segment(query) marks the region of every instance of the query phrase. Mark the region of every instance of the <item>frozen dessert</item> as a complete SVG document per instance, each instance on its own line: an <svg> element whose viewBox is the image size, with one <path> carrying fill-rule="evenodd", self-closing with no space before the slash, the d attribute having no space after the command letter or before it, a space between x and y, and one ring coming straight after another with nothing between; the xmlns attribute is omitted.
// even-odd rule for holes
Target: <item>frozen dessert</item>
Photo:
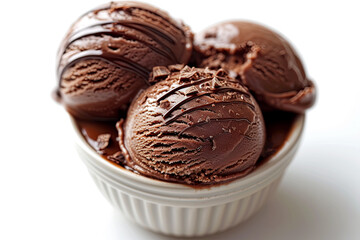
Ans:
<svg viewBox="0 0 360 240"><path fill-rule="evenodd" d="M125 156L126 164L136 171L150 177L175 182L191 184L213 184L228 181L245 175L252 171L262 151L265 141L265 127L261 110L253 97L245 87L238 81L229 77L222 69L212 71L206 68L191 68L187 66L174 65L167 68L155 69L152 75L152 80L158 78L160 74L163 79L145 90L132 102L125 122L121 121L117 125L119 132L120 145Z"/></svg>
<svg viewBox="0 0 360 240"><path fill-rule="evenodd" d="M111 2L86 13L77 20L70 29L59 49L57 70L58 82L55 99L64 105L69 114L75 134L78 153L86 165L94 181L108 201L132 220L151 230L179 237L201 236L225 230L251 217L261 207L278 185L285 170L297 150L304 125L304 113L315 101L315 86L307 77L303 66L295 51L286 40L276 33L260 25L238 21L221 23L207 29L194 37L189 28L181 22L173 19L166 13L154 7L138 2Z"/></svg>
<svg viewBox="0 0 360 240"><path fill-rule="evenodd" d="M243 177L265 162L281 148L289 135L297 116L313 105L315 98L315 86L307 77L303 66L295 51L283 37L268 28L252 23L240 21L230 21L217 24L193 36L189 28L180 21L174 20L166 13L152 6L138 2L111 2L86 13L73 24L59 48L57 73L59 84L56 92L58 99L72 116L85 139L97 153L110 162L134 172L152 178L195 186L219 184Z"/></svg>
<svg viewBox="0 0 360 240"><path fill-rule="evenodd" d="M194 46L194 57L195 65L199 67L208 67L212 69L217 69L222 68L228 70L231 76L236 78L248 87L262 107L302 113L308 108L312 106L315 100L315 88L312 82L306 76L302 63L294 50L286 40L278 34L265 27L253 23L240 21L231 21L218 24L208 28L202 32L195 35Z"/></svg>
<svg viewBox="0 0 360 240"><path fill-rule="evenodd" d="M187 63L191 55L192 47L192 34L187 26L173 19L166 13L152 6L137 2L111 2L86 13L74 23L63 41L58 54L58 66L57 73L59 81L59 87L57 93L60 100L72 115L84 119L99 119L103 120L118 119L121 113L125 113L129 104L139 90L145 88L150 84L148 80L149 74L154 66L165 66L178 63Z"/></svg>

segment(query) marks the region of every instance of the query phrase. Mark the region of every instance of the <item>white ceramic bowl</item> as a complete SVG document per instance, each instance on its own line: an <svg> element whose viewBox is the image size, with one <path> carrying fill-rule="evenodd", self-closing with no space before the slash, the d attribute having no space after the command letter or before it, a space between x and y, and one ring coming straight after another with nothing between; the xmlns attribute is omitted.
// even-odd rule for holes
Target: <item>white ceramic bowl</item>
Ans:
<svg viewBox="0 0 360 240"><path fill-rule="evenodd" d="M101 158L84 140L73 119L72 124L74 128L77 149L80 156L88 168L89 172L102 193L114 207L121 210L123 214L145 228L165 234L186 237L207 235L226 230L246 220L256 213L278 186L286 168L294 156L298 148L304 125L305 117L301 116L296 121L291 135L279 152L268 161L247 176L229 183L214 187L202 189L195 189L185 185L160 181L139 175L114 165Z"/></svg>

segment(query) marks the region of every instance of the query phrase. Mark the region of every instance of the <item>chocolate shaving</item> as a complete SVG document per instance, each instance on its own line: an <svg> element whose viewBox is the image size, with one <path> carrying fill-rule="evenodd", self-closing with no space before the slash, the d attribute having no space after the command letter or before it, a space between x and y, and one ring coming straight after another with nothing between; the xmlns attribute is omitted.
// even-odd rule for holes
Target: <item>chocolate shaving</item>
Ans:
<svg viewBox="0 0 360 240"><path fill-rule="evenodd" d="M108 134L102 134L97 137L97 145L99 150L103 150L108 147L109 143L110 143L111 135L111 134L106 133Z"/></svg>
<svg viewBox="0 0 360 240"><path fill-rule="evenodd" d="M196 71L189 71L191 72L181 73L180 78L180 80L190 79L192 77L196 74Z"/></svg>
<svg viewBox="0 0 360 240"><path fill-rule="evenodd" d="M190 86L190 87L186 89L184 93L185 93L186 96L198 93L199 92L198 88L194 86Z"/></svg>
<svg viewBox="0 0 360 240"><path fill-rule="evenodd" d="M188 66L185 66L180 72L179 80L181 81L182 80L187 80L194 76L197 72L197 71L192 68Z"/></svg>
<svg viewBox="0 0 360 240"><path fill-rule="evenodd" d="M216 77L224 77L228 75L227 71L225 71L225 70L221 68L217 70L215 74Z"/></svg>
<svg viewBox="0 0 360 240"><path fill-rule="evenodd" d="M206 91L211 90L211 86L209 82L207 82L200 84L199 87L201 90Z"/></svg>
<svg viewBox="0 0 360 240"><path fill-rule="evenodd" d="M168 66L168 69L172 72L176 72L181 70L182 68L183 70L184 64L175 64L173 65Z"/></svg>
<svg viewBox="0 0 360 240"><path fill-rule="evenodd" d="M162 80L166 79L166 78L170 73L169 69L163 66L157 66L153 68L152 75L150 78L149 82L151 83L155 83Z"/></svg>
<svg viewBox="0 0 360 240"><path fill-rule="evenodd" d="M182 68L184 69L181 69L180 73L184 73L192 71L192 68L187 65L184 67Z"/></svg>
<svg viewBox="0 0 360 240"><path fill-rule="evenodd" d="M168 109L170 106L170 101L166 99L165 100L161 100L160 103L160 107L166 109Z"/></svg>
<svg viewBox="0 0 360 240"><path fill-rule="evenodd" d="M214 77L211 82L211 85L212 89L221 87L222 86L219 80L215 77Z"/></svg>
<svg viewBox="0 0 360 240"><path fill-rule="evenodd" d="M120 165L124 165L125 161L125 158L123 154L119 151L117 152L112 155L107 157L108 159L109 160L115 163L116 164Z"/></svg>
<svg viewBox="0 0 360 240"><path fill-rule="evenodd" d="M204 71L205 74L213 74L214 71L212 70L208 67L206 67Z"/></svg>

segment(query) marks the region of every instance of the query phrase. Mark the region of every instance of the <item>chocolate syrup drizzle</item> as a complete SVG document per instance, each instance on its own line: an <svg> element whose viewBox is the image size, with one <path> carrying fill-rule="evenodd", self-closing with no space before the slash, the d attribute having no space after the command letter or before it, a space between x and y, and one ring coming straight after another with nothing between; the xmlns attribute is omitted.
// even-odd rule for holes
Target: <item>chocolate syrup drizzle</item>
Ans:
<svg viewBox="0 0 360 240"><path fill-rule="evenodd" d="M225 105L229 104L244 104L251 108L251 109L255 110L255 106L247 102L241 101L233 101L231 102L217 102L206 104L201 105L188 109L187 109L165 121L165 125L167 125L175 121L180 117L184 115L197 110L201 110L206 108L212 106L219 104ZM163 116L165 116L164 114Z"/></svg>
<svg viewBox="0 0 360 240"><path fill-rule="evenodd" d="M65 67L62 68L59 76L60 78L67 69L75 64L80 61L88 59L98 59L103 60L111 64L113 64L124 69L137 73L145 79L147 79L148 75L148 70L139 64L114 53L106 52L105 52L101 50L86 50L74 55L73 56L69 58L68 63Z"/></svg>
<svg viewBox="0 0 360 240"><path fill-rule="evenodd" d="M254 111L255 111L255 106L249 102L243 101L214 101L210 103L200 105L183 110L179 113L171 116L174 111L179 110L181 106L188 102L199 98L205 96L222 92L237 92L249 99L250 95L238 88L226 86L222 86L219 82L217 77L212 77L202 78L198 80L183 84L172 89L167 92L161 96L157 100L158 105L161 101L169 97L177 92L182 89L194 87L194 90L189 93L187 93L185 98L178 102L168 110L164 113L162 115L165 121L164 125L167 125L175 121L182 116L191 112L199 110L203 110L211 106L215 107L213 106L220 104L224 105L237 104L244 104ZM243 118L217 118L215 119L209 119L195 123L181 131L178 136L180 136L189 129L213 121L245 121L249 124L251 124L250 120ZM206 86L202 87L203 84L208 82L212 81L213 84Z"/></svg>
<svg viewBox="0 0 360 240"><path fill-rule="evenodd" d="M93 13L95 16L99 11L108 10L110 15L112 12L121 10L127 13L125 16L119 16L130 19L120 19L109 21L97 19L93 18L94 23L71 33L65 40L62 45L59 52L58 67L57 76L58 74L59 83L66 70L75 65L77 62L88 59L96 59L103 60L118 67L128 70L140 75L146 82L150 70L122 56L117 51L110 51L109 46L102 46L102 50L87 50L75 54L66 60L62 67L61 64L61 57L69 46L76 41L82 38L90 36L97 36L108 35L114 37L122 37L122 38L139 42L143 44L159 54L170 60L170 62L179 62L182 60L177 58L175 53L177 42L176 37L172 35L170 31L166 32L155 24L151 24L144 21L135 20L136 16L131 16L131 9L137 9L148 12L159 17L165 21L185 35L182 29L177 26L168 19L155 12L149 7L147 8L135 3L131 3L131 6L127 6L125 2L123 6L113 6L112 2L111 4L91 11L83 16ZM132 36L124 31L125 30L116 29L116 26L121 26L126 28L135 30L160 45L160 48L153 45L140 37Z"/></svg>
<svg viewBox="0 0 360 240"><path fill-rule="evenodd" d="M120 146L117 141L118 135L119 134L116 128L114 127L116 123L112 122L95 121L76 119L76 123L84 138L91 147L101 155L104 160L108 161L118 167L125 168L138 174L140 174L139 172L122 162L116 164L111 158L111 156L118 152L121 152ZM255 167L257 168L265 163L276 153L280 150L285 142L291 134L294 126L295 119L300 115L289 112L269 112L264 114L264 118L266 126L267 138L263 152L257 162ZM112 138L109 147L100 152L98 149L98 144L96 141L99 135L106 133L110 133Z"/></svg>
<svg viewBox="0 0 360 240"><path fill-rule="evenodd" d="M131 36L124 31L114 31L116 25L120 25L124 27L131 28L143 33L143 34L152 38L157 42L162 42L155 36L157 35L152 33L156 32L160 36L171 44L175 44L175 41L173 37L169 37L158 30L157 32L153 26L145 23L134 23L133 21L123 20L118 20L116 21L99 21L99 22L87 27L74 32L67 40L65 44L65 49L71 44L77 40L85 37L92 36L97 36L108 35L114 37L120 37L125 38L129 40L134 40L140 42L154 51L169 59L173 61L177 61L176 57L174 53L169 46L163 45L161 46L167 51L164 51L154 46L139 38ZM114 26L111 28L105 28L105 26L111 24ZM142 25L147 25L142 29Z"/></svg>

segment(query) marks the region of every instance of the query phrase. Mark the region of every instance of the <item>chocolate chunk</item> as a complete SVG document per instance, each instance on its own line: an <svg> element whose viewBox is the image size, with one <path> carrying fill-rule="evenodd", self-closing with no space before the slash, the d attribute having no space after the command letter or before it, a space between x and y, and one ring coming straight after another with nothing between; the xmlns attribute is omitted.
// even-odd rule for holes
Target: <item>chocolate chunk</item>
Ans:
<svg viewBox="0 0 360 240"><path fill-rule="evenodd" d="M151 77L149 82L158 82L158 81L166 79L166 78L170 73L169 69L163 66L157 66L153 68L152 77Z"/></svg>
<svg viewBox="0 0 360 240"><path fill-rule="evenodd" d="M215 76L218 77L223 77L227 75L228 75L227 71L223 70L225 69L220 68L220 69L216 71Z"/></svg>
<svg viewBox="0 0 360 240"><path fill-rule="evenodd" d="M177 72L181 70L184 66L184 64L176 64L168 66L168 69L172 72Z"/></svg>
<svg viewBox="0 0 360 240"><path fill-rule="evenodd" d="M182 80L187 80L191 78L196 74L197 74L197 71L193 69L188 66L185 66L180 72L180 74L179 79Z"/></svg>
<svg viewBox="0 0 360 240"><path fill-rule="evenodd" d="M186 96L198 93L199 92L198 88L194 86L191 86L185 90L185 94Z"/></svg>
<svg viewBox="0 0 360 240"><path fill-rule="evenodd" d="M108 159L109 160L119 165L124 165L125 159L124 155L119 151L117 152L112 155L107 157Z"/></svg>
<svg viewBox="0 0 360 240"><path fill-rule="evenodd" d="M211 85L212 89L218 88L222 86L219 80L215 77L214 77L211 82Z"/></svg>
<svg viewBox="0 0 360 240"><path fill-rule="evenodd" d="M166 109L168 109L170 105L170 101L166 99L165 100L161 100L160 103L160 107Z"/></svg>
<svg viewBox="0 0 360 240"><path fill-rule="evenodd" d="M103 150L108 147L109 143L110 143L111 135L111 134L106 133L108 134L102 134L97 137L97 143L99 150Z"/></svg>

